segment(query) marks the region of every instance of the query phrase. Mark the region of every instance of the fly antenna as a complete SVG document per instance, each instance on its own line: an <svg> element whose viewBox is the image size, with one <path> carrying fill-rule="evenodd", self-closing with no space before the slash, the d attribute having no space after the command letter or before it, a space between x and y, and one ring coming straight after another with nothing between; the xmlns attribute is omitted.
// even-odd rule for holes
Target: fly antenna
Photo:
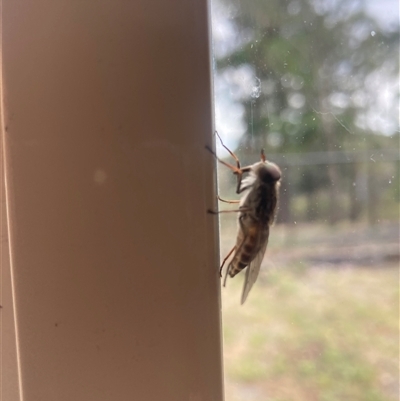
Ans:
<svg viewBox="0 0 400 401"><path fill-rule="evenodd" d="M266 160L265 152L264 149L261 149L261 158L262 162L265 162Z"/></svg>

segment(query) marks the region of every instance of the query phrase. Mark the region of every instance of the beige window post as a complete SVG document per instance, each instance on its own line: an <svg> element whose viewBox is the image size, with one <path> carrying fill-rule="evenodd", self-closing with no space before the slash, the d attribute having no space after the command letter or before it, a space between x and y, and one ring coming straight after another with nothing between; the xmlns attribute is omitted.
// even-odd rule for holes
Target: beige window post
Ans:
<svg viewBox="0 0 400 401"><path fill-rule="evenodd" d="M205 211L215 205L214 160L203 148L212 141L211 83L208 8L207 0L116 0L88 1L52 0L3 0L2 5L2 101L7 211L11 257L11 279L1 284L12 283L13 304L10 293L3 290L2 315L14 313L13 319L4 319L2 330L13 333L10 321L15 320L16 353L6 347L14 347L9 337L3 348L2 382L8 382L9 400L36 401L218 401L223 399L222 391L219 283L216 220ZM8 263L2 263L3 277L7 277Z"/></svg>

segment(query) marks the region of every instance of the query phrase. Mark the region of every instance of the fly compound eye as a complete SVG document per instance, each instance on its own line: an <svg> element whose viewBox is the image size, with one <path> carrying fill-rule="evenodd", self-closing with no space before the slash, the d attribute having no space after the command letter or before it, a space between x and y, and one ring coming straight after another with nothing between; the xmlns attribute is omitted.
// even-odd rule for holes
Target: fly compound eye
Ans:
<svg viewBox="0 0 400 401"><path fill-rule="evenodd" d="M267 163L267 165L266 165L269 175L272 179L274 181L278 181L281 177L281 172L279 168L276 164L272 163Z"/></svg>

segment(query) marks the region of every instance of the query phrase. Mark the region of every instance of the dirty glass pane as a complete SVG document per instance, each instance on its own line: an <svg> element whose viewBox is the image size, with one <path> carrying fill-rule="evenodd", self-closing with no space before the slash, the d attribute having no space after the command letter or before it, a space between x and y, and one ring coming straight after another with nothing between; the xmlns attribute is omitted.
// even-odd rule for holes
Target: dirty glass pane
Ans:
<svg viewBox="0 0 400 401"><path fill-rule="evenodd" d="M244 273L228 279L226 287L222 289L226 401L276 401L399 400L399 199L399 8L397 0L212 0L212 15L216 127L225 144L236 153L244 166L260 161L260 149L264 148L268 159L278 164L282 171L279 212L273 227L259 277L244 305L239 306ZM238 217L233 214L221 214L221 260L235 244ZM235 192L236 178L228 168L219 164L219 191L222 198L237 199ZM217 139L217 153L224 161L235 163ZM238 206L220 203L220 210L234 209Z"/></svg>

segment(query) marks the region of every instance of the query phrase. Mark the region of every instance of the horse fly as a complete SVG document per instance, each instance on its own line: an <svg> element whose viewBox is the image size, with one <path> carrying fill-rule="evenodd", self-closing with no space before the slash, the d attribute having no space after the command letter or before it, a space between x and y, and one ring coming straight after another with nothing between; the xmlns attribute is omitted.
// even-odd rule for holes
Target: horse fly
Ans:
<svg viewBox="0 0 400 401"><path fill-rule="evenodd" d="M228 203L239 203L239 208L235 210L218 211L208 210L211 214L238 212L238 231L235 245L222 262L220 269L220 276L225 263L233 252L233 256L227 267L224 282L224 287L228 276L233 277L242 270L247 267L241 300L241 304L244 303L253 285L257 279L268 242L270 227L274 220L278 203L278 192L280 184L281 172L277 165L267 161L263 149L261 153L261 161L246 167L241 167L238 157L225 146L217 132L216 133L223 146L236 161L236 167L218 158L211 148L206 147L216 158L219 162L231 169L237 177L236 194L242 194L240 201L227 201L218 197L219 200ZM248 173L247 177L242 179L244 173Z"/></svg>

